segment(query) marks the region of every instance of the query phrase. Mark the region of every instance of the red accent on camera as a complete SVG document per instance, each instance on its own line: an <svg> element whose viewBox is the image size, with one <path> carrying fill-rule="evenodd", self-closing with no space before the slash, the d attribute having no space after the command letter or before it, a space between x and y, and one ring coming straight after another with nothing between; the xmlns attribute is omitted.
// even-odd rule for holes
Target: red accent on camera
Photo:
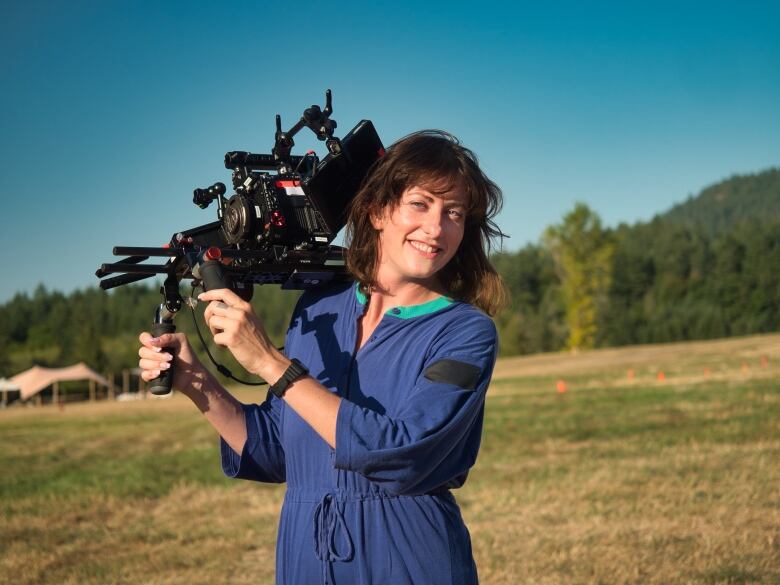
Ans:
<svg viewBox="0 0 780 585"><path fill-rule="evenodd" d="M218 260L222 257L221 248L213 246L208 248L204 254L204 260Z"/></svg>
<svg viewBox="0 0 780 585"><path fill-rule="evenodd" d="M274 210L271 214L271 222L275 227L280 228L285 227L286 221L285 217L280 211Z"/></svg>
<svg viewBox="0 0 780 585"><path fill-rule="evenodd" d="M302 183L298 180L277 180L275 183L276 187L281 188L287 188L300 187Z"/></svg>

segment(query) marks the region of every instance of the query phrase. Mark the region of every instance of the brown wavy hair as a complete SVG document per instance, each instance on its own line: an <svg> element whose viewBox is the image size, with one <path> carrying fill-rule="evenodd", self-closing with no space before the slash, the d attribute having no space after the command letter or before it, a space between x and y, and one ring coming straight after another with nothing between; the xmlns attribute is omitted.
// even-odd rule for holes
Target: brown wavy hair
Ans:
<svg viewBox="0 0 780 585"><path fill-rule="evenodd" d="M460 183L467 190L469 203L466 213L463 239L455 255L439 274L440 281L447 288L449 296L473 304L492 316L506 303L506 291L503 281L489 261L489 254L495 240L505 237L493 220L501 209L503 201L501 189L480 170L476 154L462 146L457 138L447 132L436 130L423 130L406 136L388 148L385 154L372 167L350 206L347 223L346 240L348 246L347 266L364 291L376 286L376 277L379 261L379 235L370 218L381 216L384 211L394 209L407 189L415 186L422 187L436 194L444 194Z"/></svg>

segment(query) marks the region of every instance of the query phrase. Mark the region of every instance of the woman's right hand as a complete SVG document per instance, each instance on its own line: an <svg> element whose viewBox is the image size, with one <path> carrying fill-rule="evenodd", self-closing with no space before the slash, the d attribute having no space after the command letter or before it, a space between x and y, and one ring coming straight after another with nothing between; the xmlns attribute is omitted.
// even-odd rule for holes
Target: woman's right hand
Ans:
<svg viewBox="0 0 780 585"><path fill-rule="evenodd" d="M142 332L139 337L141 344L139 351L139 366L142 371L141 378L148 382L158 377L162 371L170 368L170 364L174 363L173 387L181 391L186 391L190 386L194 378L203 376L207 371L195 355L184 333L166 333L155 339L149 332ZM170 349L172 354L162 350L164 348Z"/></svg>

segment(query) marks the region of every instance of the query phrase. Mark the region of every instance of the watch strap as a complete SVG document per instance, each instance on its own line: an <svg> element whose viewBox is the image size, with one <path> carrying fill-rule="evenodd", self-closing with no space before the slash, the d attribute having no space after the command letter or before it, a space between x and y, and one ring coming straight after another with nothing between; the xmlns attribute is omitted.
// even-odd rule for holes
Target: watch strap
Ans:
<svg viewBox="0 0 780 585"><path fill-rule="evenodd" d="M302 376L307 374L308 370L300 361L295 358L291 358L291 363L277 382L270 386L269 389L275 396L281 398L291 383Z"/></svg>

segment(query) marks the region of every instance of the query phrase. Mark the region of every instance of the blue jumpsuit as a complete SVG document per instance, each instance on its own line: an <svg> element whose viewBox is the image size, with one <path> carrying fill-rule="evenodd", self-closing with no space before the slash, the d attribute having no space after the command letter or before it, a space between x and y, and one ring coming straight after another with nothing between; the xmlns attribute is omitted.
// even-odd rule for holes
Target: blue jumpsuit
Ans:
<svg viewBox="0 0 780 585"><path fill-rule="evenodd" d="M226 476L266 482L287 482L277 541L276 582L280 584L473 584L478 582L468 533L450 489L462 486L479 450L485 394L496 358L497 336L492 320L473 306L443 297L421 305L391 309L384 316L368 341L355 353L358 320L366 308L366 299L353 283L303 293L287 333L285 353L307 365L312 377L343 398L337 415L336 448L332 449L308 424L283 401L271 395L262 404L245 405L248 439L240 456L221 441L222 467Z"/></svg>

